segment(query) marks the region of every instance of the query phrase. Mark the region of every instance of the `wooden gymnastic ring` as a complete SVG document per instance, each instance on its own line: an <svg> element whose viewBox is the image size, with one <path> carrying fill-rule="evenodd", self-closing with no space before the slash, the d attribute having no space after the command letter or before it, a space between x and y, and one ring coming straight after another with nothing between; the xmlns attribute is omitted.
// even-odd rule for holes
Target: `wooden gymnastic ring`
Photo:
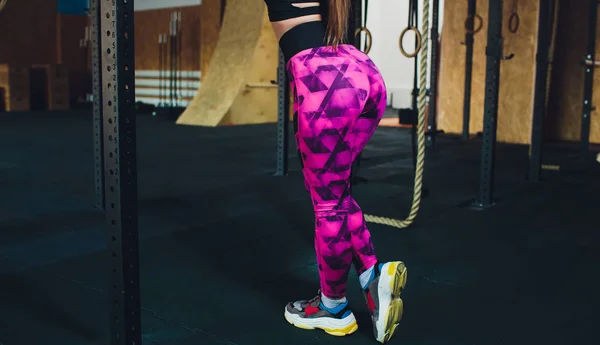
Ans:
<svg viewBox="0 0 600 345"><path fill-rule="evenodd" d="M0 12L4 9L8 1L9 0L0 0Z"/></svg>
<svg viewBox="0 0 600 345"><path fill-rule="evenodd" d="M369 29L365 27L360 27L355 30L355 41L359 35L363 32L366 34L365 48L363 52L368 55L372 47L372 35Z"/></svg>
<svg viewBox="0 0 600 345"><path fill-rule="evenodd" d="M473 30L469 29L468 23L472 16L468 16L466 20L465 21L465 29L467 34L469 34L473 35L477 33L482 30L483 26L483 19L479 14L475 14L472 19L473 19L474 23L473 24ZM475 22L478 22L478 26L476 26Z"/></svg>
<svg viewBox="0 0 600 345"><path fill-rule="evenodd" d="M411 26L407 26L402 32L399 39L399 45L400 51L405 57L410 58L417 56L422 46L422 36L417 28ZM417 46L414 52L410 54L406 52L403 46L404 37L410 30L414 32L416 36L416 40Z"/></svg>
<svg viewBox="0 0 600 345"><path fill-rule="evenodd" d="M520 26L520 16L517 14L519 13L513 12L509 18L508 27L510 32L512 33L516 33L518 30Z"/></svg>

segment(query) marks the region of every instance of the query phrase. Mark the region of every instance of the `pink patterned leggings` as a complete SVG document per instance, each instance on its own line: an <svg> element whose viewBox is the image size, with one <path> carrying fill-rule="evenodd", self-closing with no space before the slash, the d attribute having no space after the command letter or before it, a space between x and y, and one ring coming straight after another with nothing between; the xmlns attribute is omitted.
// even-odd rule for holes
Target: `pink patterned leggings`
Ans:
<svg viewBox="0 0 600 345"><path fill-rule="evenodd" d="M377 262L370 234L367 228L362 211L350 194L350 175L352 163L361 152L379 124L386 107L386 86L379 71L369 57L351 45L341 45L335 50L331 47L321 47L305 50L293 56L287 64L294 100L294 108L296 123L296 142L301 157L306 188L310 192L315 214L315 246L322 294L330 298L341 298L345 296L347 278L352 262L359 275Z"/></svg>

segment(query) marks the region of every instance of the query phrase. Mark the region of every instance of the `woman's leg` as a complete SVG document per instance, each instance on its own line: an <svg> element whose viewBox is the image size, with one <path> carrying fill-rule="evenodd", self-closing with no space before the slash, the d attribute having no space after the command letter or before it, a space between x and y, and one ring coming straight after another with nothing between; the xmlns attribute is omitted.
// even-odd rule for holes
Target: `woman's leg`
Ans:
<svg viewBox="0 0 600 345"><path fill-rule="evenodd" d="M296 138L303 165L303 175L312 200L315 217L315 246L322 293L313 300L290 303L286 308L286 319L300 328L323 328L330 334L343 335L354 332L358 326L345 298L347 277L353 261L354 249L349 219L352 203L350 192L350 176L351 166L359 150L355 147L354 136L355 125L364 109L370 88L369 78L352 59L333 57L331 52L317 52L302 57L300 61L292 62L291 70L296 112L298 117Z"/></svg>
<svg viewBox="0 0 600 345"><path fill-rule="evenodd" d="M406 283L406 269L403 263L399 261L382 263L372 261L372 246L369 232L359 206L355 202L353 208L357 210L354 222L357 227L353 227L353 245L355 249L355 255L354 262L368 307L372 318L374 333L377 340L383 343L387 342L393 335L402 316L403 306L400 296L402 290ZM379 72L371 60L361 61L363 69L369 74L371 85L369 96L365 106L364 113L360 116L355 125L354 135L351 139L359 154L363 150L366 144L373 134L387 106L385 84Z"/></svg>
<svg viewBox="0 0 600 345"><path fill-rule="evenodd" d="M386 106L386 90L381 76L372 62L363 54L356 50L339 48L345 59L333 58L331 63L328 58L333 55L330 51L322 54L317 49L297 58L291 65L291 75L297 126L296 138L302 162L305 185L311 194L315 215L315 246L322 294L309 301L299 301L288 304L285 315L289 322L301 328L321 328L331 334L342 335L353 333L357 328L356 322L345 298L347 276L353 261L358 272L373 319L377 340L389 339L391 325L395 329L397 304L393 299L396 289L392 289L392 283L396 282L394 270L399 267L399 263L377 264L372 242L361 209L350 195L350 175L352 163L362 151L378 125ZM383 320L391 323L382 325Z"/></svg>

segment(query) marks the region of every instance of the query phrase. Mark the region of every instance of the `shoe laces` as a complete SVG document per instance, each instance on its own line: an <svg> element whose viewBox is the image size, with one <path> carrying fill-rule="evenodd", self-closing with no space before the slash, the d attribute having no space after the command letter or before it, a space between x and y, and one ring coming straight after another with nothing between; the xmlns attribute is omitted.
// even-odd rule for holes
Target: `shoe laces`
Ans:
<svg viewBox="0 0 600 345"><path fill-rule="evenodd" d="M319 288L317 295L308 301L308 305L310 305L314 302L320 299L321 297L321 291Z"/></svg>

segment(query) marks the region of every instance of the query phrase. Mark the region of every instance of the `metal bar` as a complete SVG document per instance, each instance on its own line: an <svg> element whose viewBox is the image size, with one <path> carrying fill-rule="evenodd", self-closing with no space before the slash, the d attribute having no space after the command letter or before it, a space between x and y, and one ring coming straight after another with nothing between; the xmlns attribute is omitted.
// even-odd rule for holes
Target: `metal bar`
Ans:
<svg viewBox="0 0 600 345"><path fill-rule="evenodd" d="M176 12L172 12L171 15L170 29L169 62L169 66L170 70L169 75L170 88L169 103L169 108L173 108L175 104L174 105L175 95L175 70L176 54L175 49L176 39L175 34L176 36Z"/></svg>
<svg viewBox="0 0 600 345"><path fill-rule="evenodd" d="M546 112L546 99L548 84L549 59L552 27L552 1L541 1L539 10L537 52L536 61L536 70L533 115L529 162L529 180L532 182L539 182L542 169L543 129L544 119Z"/></svg>
<svg viewBox="0 0 600 345"><path fill-rule="evenodd" d="M589 154L590 138L591 119L593 104L593 93L594 71L594 67L586 66L585 71L583 109L580 140L580 152L582 166L585 166L586 161ZM588 14L589 14L588 43L587 53L585 59L595 61L596 34L598 14L598 0L590 0Z"/></svg>
<svg viewBox="0 0 600 345"><path fill-rule="evenodd" d="M101 110L102 100L102 70L100 54L100 21L99 0L91 0L89 4L90 8L89 14L90 16L90 38L92 42L92 93L93 97L92 101L93 117L94 163L95 198L94 199L95 207L99 209L105 209L104 171L103 148L103 131Z"/></svg>
<svg viewBox="0 0 600 345"><path fill-rule="evenodd" d="M352 0L351 5L351 12L348 20L349 20L348 24L347 37L346 41L351 44L360 49L362 41L360 35L356 36L354 34L356 29L361 26L362 16L362 0Z"/></svg>
<svg viewBox="0 0 600 345"><path fill-rule="evenodd" d="M276 88L279 86L276 84L258 83L250 83L246 84L246 87L251 88Z"/></svg>
<svg viewBox="0 0 600 345"><path fill-rule="evenodd" d="M426 137L426 146L432 149L435 145L437 130L437 71L437 64L439 45L439 0L432 0L432 23L430 35L431 35L431 56L429 102L428 115L428 123L427 130L428 134Z"/></svg>
<svg viewBox="0 0 600 345"><path fill-rule="evenodd" d="M347 39L348 43L354 45L357 49L362 50L361 47L363 42L361 34L355 35L356 30L362 27L363 21L363 0L352 0L351 5L351 14L349 17L348 29L347 34ZM357 180L356 175L358 171L362 157L362 152L358 154L358 155L352 163L351 167L350 186L351 189Z"/></svg>
<svg viewBox="0 0 600 345"><path fill-rule="evenodd" d="M466 53L465 64L465 79L464 90L463 113L463 119L462 140L468 140L470 135L470 117L471 99L472 81L473 59L474 35L473 31L474 29L474 22L476 13L477 1L475 0L469 0L468 5L467 28L465 36Z"/></svg>
<svg viewBox="0 0 600 345"><path fill-rule="evenodd" d="M275 176L285 176L288 172L288 158L289 136L289 127L290 87L285 64L285 58L281 49L279 53L278 80L278 108L277 131L277 145L276 168Z"/></svg>
<svg viewBox="0 0 600 345"><path fill-rule="evenodd" d="M137 183L136 154L136 138L134 58L134 0L101 0L101 41L103 93L103 116L104 134L103 139L105 158L106 215L111 271L109 275L110 323L110 345L141 345L141 317L138 240Z"/></svg>
<svg viewBox="0 0 600 345"><path fill-rule="evenodd" d="M497 124L498 108L500 65L503 54L502 22L503 10L503 0L489 0L488 32L486 52L487 57L486 68L486 86L484 108L483 138L482 143L481 168L480 182L478 195L474 206L479 209L486 208L493 206L493 190Z"/></svg>

